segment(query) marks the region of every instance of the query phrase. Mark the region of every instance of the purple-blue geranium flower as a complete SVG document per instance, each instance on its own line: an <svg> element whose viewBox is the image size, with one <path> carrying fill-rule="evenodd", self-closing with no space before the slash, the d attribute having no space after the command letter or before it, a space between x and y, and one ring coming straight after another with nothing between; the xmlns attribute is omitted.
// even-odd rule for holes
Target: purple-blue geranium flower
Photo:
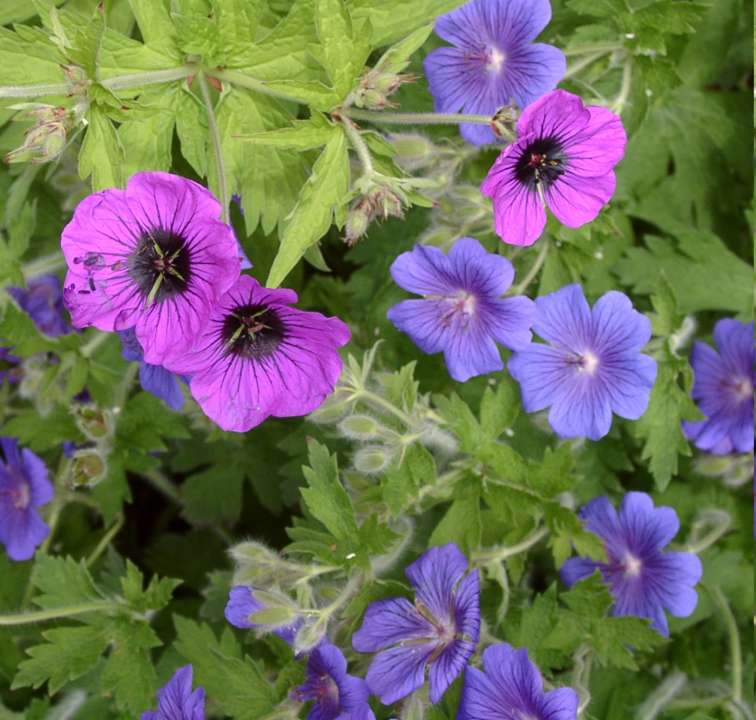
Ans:
<svg viewBox="0 0 756 720"><path fill-rule="evenodd" d="M436 111L443 113L463 112L493 116L498 109L512 102L523 108L547 92L554 89L566 71L565 55L558 49L550 45L532 42L547 25L552 15L549 0L473 0L460 8L440 17L436 22L435 33L454 46L436 49L425 58L424 67ZM484 125L461 124L461 133L466 140L477 145L495 142L496 137L490 128Z"/></svg>
<svg viewBox="0 0 756 720"><path fill-rule="evenodd" d="M526 649L515 649L507 643L500 643L487 648L483 654L484 672L471 667L466 671L460 706L457 716L458 720L493 720L498 717L504 720L576 720L579 701L577 693L571 688L559 688L544 692L542 678L538 669L529 659Z"/></svg>
<svg viewBox="0 0 756 720"><path fill-rule="evenodd" d="M697 604L697 593L694 588L701 578L702 568L699 558L690 552L662 552L679 531L679 521L676 512L670 507L654 507L652 499L646 493L630 492L625 495L618 513L606 497L595 498L579 512L585 527L603 539L607 557L606 563L578 557L567 560L560 570L562 579L568 587L599 569L615 600L613 614L621 616L636 616L650 619L654 628L663 635L668 635L668 625L664 610L677 617L686 617L693 612Z"/></svg>
<svg viewBox="0 0 756 720"><path fill-rule="evenodd" d="M21 449L15 439L0 437L0 541L4 546L10 559L16 561L29 560L34 554L36 549L48 535L50 529L37 512L37 508L48 503L53 499L54 489L48 478L47 468L39 457L28 449Z"/></svg>
<svg viewBox="0 0 756 720"><path fill-rule="evenodd" d="M714 454L727 454L733 452L751 452L753 448L754 415L753 396L756 379L756 351L754 347L754 323L743 323L733 319L723 319L716 323L713 335L717 350L702 342L695 342L691 356L695 379L692 394L700 409L706 417L704 421L683 422L684 433L698 448Z"/></svg>
<svg viewBox="0 0 756 720"><path fill-rule="evenodd" d="M249 619L251 615L265 608L264 604L260 602L249 587L239 585L231 588L224 613L226 620L232 625L241 629L252 629L260 627ZM301 620L297 619L293 624L273 630L273 633L290 645L293 645L296 634L301 624Z"/></svg>
<svg viewBox="0 0 756 720"><path fill-rule="evenodd" d="M368 690L365 681L347 673L347 662L341 651L328 641L324 641L309 654L305 683L294 690L293 697L300 702L314 701L306 720L376 720L368 704Z"/></svg>
<svg viewBox="0 0 756 720"><path fill-rule="evenodd" d="M190 664L177 670L167 684L158 691L158 710L142 712L141 720L204 720L205 691L201 686L192 692L192 680L193 670Z"/></svg>
<svg viewBox="0 0 756 720"><path fill-rule="evenodd" d="M450 375L457 381L463 382L474 376L500 370L504 368L497 342L513 350L526 348L532 337L530 330L535 310L533 302L525 296L502 298L502 294L512 285L515 271L507 258L486 251L476 239L465 237L456 241L447 255L434 246L416 245L412 251L401 254L391 266L391 275L399 287L425 297L401 302L388 310L388 318L398 329L407 334L420 349L427 353L443 352Z"/></svg>
<svg viewBox="0 0 756 720"><path fill-rule="evenodd" d="M134 329L118 332L122 347L122 357L127 361L139 363L139 372L140 384L145 391L159 398L174 411L178 411L183 407L184 399L179 380L184 378L171 372L160 365L154 365L144 362L142 349L136 336Z"/></svg>
<svg viewBox="0 0 756 720"><path fill-rule="evenodd" d="M405 573L415 590L415 604L402 597L371 602L365 614L361 628L352 637L353 648L360 652L379 652L372 661L366 677L369 690L388 706L421 687L425 681L425 671L429 671L430 701L435 704L465 667L477 644L480 630L479 585L478 570L468 572L468 561L455 544L431 548L405 569Z"/></svg>
<svg viewBox="0 0 756 720"><path fill-rule="evenodd" d="M550 408L549 423L560 437L585 437L597 441L609 432L613 413L627 419L638 420L647 409L650 392L656 377L656 361L640 352L651 336L651 324L645 316L634 310L628 296L614 290L602 296L591 310L579 285L573 284L536 300L535 332L551 344L532 343L524 350L514 353L508 364L509 371L520 384L523 406L528 413Z"/></svg>
<svg viewBox="0 0 756 720"><path fill-rule="evenodd" d="M60 281L55 275L42 275L29 281L26 288L9 287L8 291L24 312L28 314L42 333L52 337L63 335L71 332L71 327L65 316L63 300L63 289Z"/></svg>

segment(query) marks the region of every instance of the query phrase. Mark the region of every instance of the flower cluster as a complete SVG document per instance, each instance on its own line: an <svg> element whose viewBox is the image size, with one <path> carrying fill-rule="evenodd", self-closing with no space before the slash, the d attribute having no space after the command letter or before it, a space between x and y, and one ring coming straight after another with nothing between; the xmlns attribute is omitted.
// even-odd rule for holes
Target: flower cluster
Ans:
<svg viewBox="0 0 756 720"><path fill-rule="evenodd" d="M174 375L189 376L190 392L210 418L225 430L247 431L271 415L285 417L305 414L317 407L332 390L342 368L337 349L349 340L349 330L340 320L288 307L298 299L291 290L263 290L252 278L240 275L243 256L230 226L220 221L221 209L216 199L201 185L167 173L151 172L134 174L125 190L114 189L96 193L82 201L64 230L61 243L68 267L64 298L76 328L92 325L104 331L132 332L123 336L125 357L139 361L142 385L176 409L183 401Z"/></svg>

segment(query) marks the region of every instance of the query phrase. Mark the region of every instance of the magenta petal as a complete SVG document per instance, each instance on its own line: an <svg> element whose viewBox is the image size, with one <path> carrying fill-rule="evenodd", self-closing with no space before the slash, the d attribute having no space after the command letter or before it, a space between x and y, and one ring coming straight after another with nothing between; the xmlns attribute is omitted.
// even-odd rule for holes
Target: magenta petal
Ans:
<svg viewBox="0 0 756 720"><path fill-rule="evenodd" d="M566 174L557 180L546 192L546 199L549 208L564 225L571 228L577 228L595 219L603 206L607 204L614 193L616 185L616 179L613 172L609 172L602 176L594 177L579 177L573 174L568 170Z"/></svg>

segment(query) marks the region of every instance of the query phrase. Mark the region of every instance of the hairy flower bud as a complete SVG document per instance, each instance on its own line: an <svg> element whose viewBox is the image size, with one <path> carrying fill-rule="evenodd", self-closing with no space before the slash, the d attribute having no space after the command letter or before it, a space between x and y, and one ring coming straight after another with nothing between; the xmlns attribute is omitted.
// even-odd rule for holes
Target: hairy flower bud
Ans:
<svg viewBox="0 0 756 720"><path fill-rule="evenodd" d="M374 439L379 437L385 432L386 428L372 417L368 415L360 414L356 414L344 418L338 425L339 431L346 437L352 439L361 441Z"/></svg>
<svg viewBox="0 0 756 720"><path fill-rule="evenodd" d="M433 143L426 137L420 134L408 133L406 134L391 134L390 140L396 151L395 160L399 166L406 170L411 171L427 167L432 164L437 156L437 152Z"/></svg>
<svg viewBox="0 0 756 720"><path fill-rule="evenodd" d="M27 131L22 145L6 154L5 159L6 163L31 162L36 164L48 162L59 156L66 144L68 132L73 126L72 113L66 108L38 104L13 105L13 109L25 110L18 119L33 119L37 122Z"/></svg>
<svg viewBox="0 0 756 720"><path fill-rule="evenodd" d="M297 632L294 641L294 651L296 655L310 651L325 637L327 630L329 616L324 614L315 621L311 618L304 622Z"/></svg>
<svg viewBox="0 0 756 720"><path fill-rule="evenodd" d="M389 466L393 459L394 453L387 447L377 445L364 447L358 450L354 457L354 464L356 469L360 472L366 474L379 474Z"/></svg>
<svg viewBox="0 0 756 720"><path fill-rule="evenodd" d="M396 106L387 99L403 84L414 81L418 78L413 75L396 73L376 67L368 71L361 79L358 88L354 91L353 102L358 107L373 109L382 109Z"/></svg>

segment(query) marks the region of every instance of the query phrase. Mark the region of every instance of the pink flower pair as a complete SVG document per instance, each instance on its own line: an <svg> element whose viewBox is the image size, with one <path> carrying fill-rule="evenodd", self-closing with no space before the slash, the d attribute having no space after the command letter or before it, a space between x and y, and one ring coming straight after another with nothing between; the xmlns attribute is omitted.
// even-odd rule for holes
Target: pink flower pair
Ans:
<svg viewBox="0 0 756 720"><path fill-rule="evenodd" d="M341 320L289 307L298 300L293 290L263 288L252 277L241 275L241 251L230 226L220 221L221 205L205 187L179 176L158 172L134 174L125 189L108 189L83 199L63 232L61 244L68 267L63 296L75 327L93 326L106 332L134 329L147 363L163 366L174 373L191 376L190 391L207 415L223 429L244 432L271 416L284 417L307 414L319 406L332 391L343 367L337 349L348 342L351 333Z"/></svg>

